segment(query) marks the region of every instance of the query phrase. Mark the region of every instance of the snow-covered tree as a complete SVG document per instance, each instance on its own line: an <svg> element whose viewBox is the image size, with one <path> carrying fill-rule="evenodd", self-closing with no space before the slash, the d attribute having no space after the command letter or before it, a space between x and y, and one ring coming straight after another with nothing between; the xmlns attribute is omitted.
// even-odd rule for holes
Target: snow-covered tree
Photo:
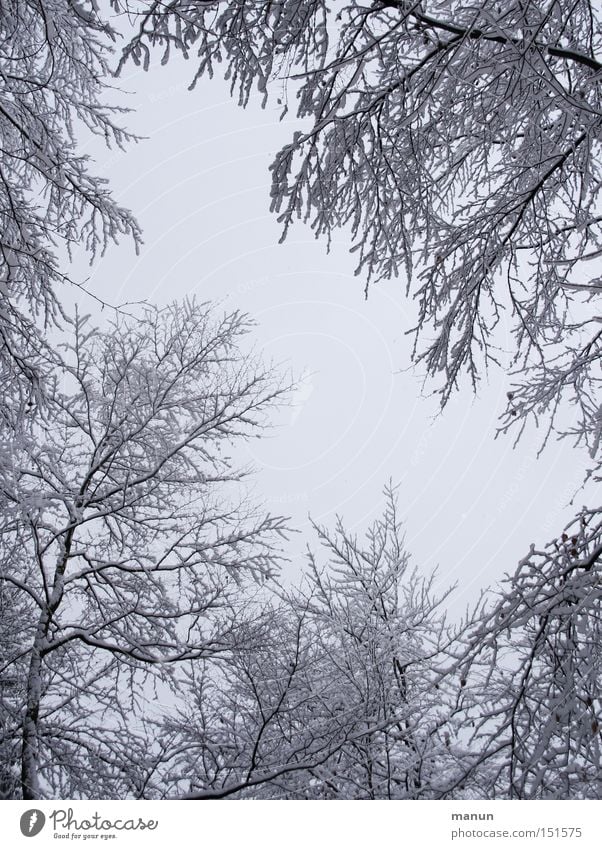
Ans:
<svg viewBox="0 0 602 849"><path fill-rule="evenodd" d="M364 544L347 531L340 520L334 533L317 527L325 564L312 554L301 587L248 610L246 638L225 664L196 664L189 683L190 701L177 719L167 722L167 733L178 738L166 783L177 785L192 798L241 797L311 799L352 799L433 798L462 772L461 745L455 738L453 718L462 708L463 696L457 662L450 648L458 635L446 625L442 607L444 597L435 596L432 577L426 579L410 568L393 492L388 490L385 511L369 530Z"/></svg>
<svg viewBox="0 0 602 849"><path fill-rule="evenodd" d="M584 509L560 537L541 551L532 546L513 576L508 577L494 604L490 605L468 641L468 661L464 674L468 682L466 728L472 728L470 770L449 787L465 782L475 796L490 798L548 799L599 798L602 792L602 704L600 698L602 679L602 648L600 558L602 551L602 523L599 512Z"/></svg>
<svg viewBox="0 0 602 849"><path fill-rule="evenodd" d="M529 422L544 426L542 442L557 432L586 447L593 462L588 478L598 484L602 476L602 336L597 298L602 290L602 184L600 166L602 131L602 7L587 0L474 0L344 0L328 4L322 0L203 2L172 1L167 9L150 0L122 59L148 64L155 49L165 62L178 52L196 64L193 82L221 69L243 107L257 88L263 98L297 110L298 130L272 163L272 207L286 231L300 218L328 241L338 227L349 235L365 284L400 274L416 306L414 358L445 401L467 377L474 387L489 364L504 370L508 401L501 410L500 431L521 435ZM463 672L466 735L474 726L472 767L441 788L441 793L531 798L599 797L599 625L598 592L600 508L581 512L555 546L532 551L503 588L501 600L488 611L470 644L453 648L459 660L466 649L473 660Z"/></svg>
<svg viewBox="0 0 602 849"><path fill-rule="evenodd" d="M340 722L324 710L324 703L333 697L333 683L323 678L320 652L312 642L306 614L291 600L272 597L246 603L236 648L226 657L193 662L187 682L185 704L176 714L167 717L159 737L168 739L164 785L170 794L198 799L245 798L312 798L311 771L339 750L343 742Z"/></svg>
<svg viewBox="0 0 602 849"><path fill-rule="evenodd" d="M445 776L455 775L460 751L452 719L462 704L463 696L458 670L451 649L466 625L455 630L446 624L444 606L449 592L435 593L435 576L424 577L410 565L394 491L387 488L385 508L381 517L374 522L363 543L339 521L334 535L324 528L317 528L328 558L327 567L320 567L312 557L307 602L312 618L315 641L323 653L325 678L334 683L335 699L330 705L346 726L346 741L340 752L315 772L325 798L435 798Z"/></svg>
<svg viewBox="0 0 602 849"><path fill-rule="evenodd" d="M602 100L602 9L588 0L474 0L358 0L327 3L323 0L204 2L174 0L167 5L151 0L143 4L138 32L125 49L124 58L148 64L155 47L166 61L177 51L197 64L194 80L222 69L241 105L246 105L254 89L282 104L285 112L295 100L300 128L272 164L272 206L286 230L297 217L309 222L317 235L329 239L336 228L346 227L358 254L358 272L367 281L402 273L409 293L417 300L417 357L431 377L439 378L443 403L466 372L475 383L484 364L499 360L513 375L501 427L516 427L545 411L554 426L583 440L595 458L600 458L600 327L594 304L599 293L602 222L600 155ZM577 401L581 417L577 426L562 416L564 399ZM515 342L494 332L506 314Z"/></svg>
<svg viewBox="0 0 602 849"><path fill-rule="evenodd" d="M61 369L48 387L49 406L30 417L28 434L13 446L14 467L2 479L6 497L15 508L3 511L0 533L0 585L3 593L17 594L27 615L0 672L0 681L14 680L24 708L13 731L20 734L23 798L142 795L152 775L157 750L147 741L145 725L155 700L170 700L171 667L228 650L236 635L236 610L243 586L253 578L260 582L273 574L279 563L277 537L284 532L283 520L259 513L248 500L242 482L245 473L231 456L237 442L260 434L269 407L283 398L284 386L242 346L249 321L237 312L221 315L202 304L190 303L159 310L148 308L135 320L119 319L105 331L95 330L85 318L76 318Z"/></svg>
<svg viewBox="0 0 602 849"><path fill-rule="evenodd" d="M91 173L88 158L79 152L79 144L90 132L109 144L122 146L131 136L117 125L110 104L111 73L108 64L116 33L101 15L98 3L75 0L7 0L0 5L0 269L2 308L0 312L0 390L3 396L1 425L13 428L34 400L39 404L45 388L44 376L52 367L54 356L48 345L48 335L62 320L61 287L70 281L69 270L60 260L75 247L84 249L93 257L104 250L109 242L127 234L138 244L141 236L133 216L114 202L105 181Z"/></svg>
<svg viewBox="0 0 602 849"><path fill-rule="evenodd" d="M584 510L553 545L530 552L479 621L454 633L446 626L432 582L410 571L392 497L363 545L339 523L334 533L316 529L329 559L325 567L312 557L302 587L277 595L248 589L275 571L282 519L259 515L240 495L241 479L230 444L260 432L266 410L283 395L279 381L239 347L247 319L192 304L144 313L101 332L64 314L57 290L71 279L63 259L75 244L93 257L122 235L141 241L136 221L112 197L77 147L88 132L121 146L130 136L115 123L108 85L115 24L127 38L122 60L148 64L155 48L166 62L175 51L196 62L193 82L222 68L243 107L255 90L280 102L284 114L295 99L300 128L272 164L272 207L286 231L300 218L328 241L337 227L349 233L365 283L400 274L417 304L415 359L437 383L443 404L467 375L474 387L488 363L500 363L511 374L500 429L518 432L533 418L587 446L593 462L591 477L599 483L602 463L601 330L595 305L601 286L600 144L602 129L602 10L587 0L475 0L283 0L267 3L256 0L91 0L8 0L0 5L0 392L0 796L153 796L303 798L567 798L600 796L600 609L601 510ZM48 343L59 324L72 338L63 354ZM513 340L500 334L506 316Z"/></svg>
<svg viewBox="0 0 602 849"><path fill-rule="evenodd" d="M27 645L33 640L31 608L29 601L16 587L0 579L0 799L18 798L20 791L20 729L24 708Z"/></svg>

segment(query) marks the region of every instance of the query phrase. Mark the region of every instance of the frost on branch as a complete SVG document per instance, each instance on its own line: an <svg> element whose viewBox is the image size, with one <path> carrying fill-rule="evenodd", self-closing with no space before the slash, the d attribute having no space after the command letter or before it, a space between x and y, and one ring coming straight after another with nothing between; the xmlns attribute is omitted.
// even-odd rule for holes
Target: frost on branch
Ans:
<svg viewBox="0 0 602 849"><path fill-rule="evenodd" d="M148 63L154 46L161 49L164 62L177 50L197 61L197 77L220 65L244 105L254 85L285 103L296 100L300 128L272 164L272 206L285 230L299 217L327 240L341 226L351 234L359 272L368 281L402 273L417 304L415 357L439 383L443 404L464 374L476 385L485 364L496 362L526 378L525 403L508 408L509 425L520 426L528 416L554 413L560 394L583 371L598 391L598 326L592 318L599 293L602 223L600 157L602 102L602 19L600 9L587 0L519 3L514 0L482 0L478 4L446 0L323 3L319 0L204 2L173 1L168 7L152 1L124 55ZM591 417L601 401L596 396L585 412L591 451L600 426ZM503 320L509 323L512 343L495 332Z"/></svg>
<svg viewBox="0 0 602 849"><path fill-rule="evenodd" d="M435 798L457 776L462 747L451 719L462 701L453 687L457 665L449 648L462 629L449 628L441 608L445 597L435 595L433 577L422 578L409 564L393 492L388 491L386 509L361 542L338 523L334 533L317 527L323 563L312 554L301 587L248 605L243 639L226 663L217 658L194 664L188 684L187 704L178 717L169 719L161 732L173 740L174 757L168 758L164 781L192 798L391 799Z"/></svg>
<svg viewBox="0 0 602 849"><path fill-rule="evenodd" d="M472 764L465 781L476 788L475 794L495 798L548 799L601 798L602 753L601 720L602 648L601 614L602 514L584 508L558 539L539 552L534 546L502 588L498 600L488 611L468 642L468 671L474 702L467 716L473 725Z"/></svg>
<svg viewBox="0 0 602 849"><path fill-rule="evenodd" d="M0 388L6 400L2 423L14 428L26 413L27 405L43 401L46 376L51 369L54 356L46 336L61 319L60 287L69 281L69 275L59 266L58 253L69 254L74 246L84 248L92 257L105 249L109 242L129 234L138 245L141 235L132 215L114 202L105 181L90 174L88 158L78 152L79 142L89 132L101 137L106 144L121 146L132 137L114 122L114 110L103 101L110 75L108 61L116 34L102 18L96 4L83 4L70 0L4 0L0 6L0 218Z"/></svg>
<svg viewBox="0 0 602 849"><path fill-rule="evenodd" d="M202 304L188 303L163 310L147 309L138 320L120 320L102 333L78 316L73 324L71 340L48 396L52 416L38 415L31 420L28 441L14 447L15 466L2 480L9 508L3 512L0 530L0 586L25 612L21 644L8 647L0 672L0 681L17 679L18 713L7 717L9 732L5 747L21 734L20 768L23 797L119 797L149 792L157 750L149 740L147 721L155 700L168 698L174 683L172 667L227 651L236 637L237 608L249 583L265 581L278 571L284 520L260 513L246 498L240 484L244 476L231 457L235 444L262 431L268 409L284 397L285 387L242 348L249 321L237 312L219 315Z"/></svg>

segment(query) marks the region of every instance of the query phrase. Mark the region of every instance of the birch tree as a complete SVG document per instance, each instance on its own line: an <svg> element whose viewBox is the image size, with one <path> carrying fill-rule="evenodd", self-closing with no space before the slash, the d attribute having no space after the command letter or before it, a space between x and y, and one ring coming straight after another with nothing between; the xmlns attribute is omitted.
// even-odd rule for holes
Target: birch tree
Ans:
<svg viewBox="0 0 602 849"><path fill-rule="evenodd" d="M277 538L285 532L282 519L261 514L244 495L244 474L234 458L235 444L261 433L269 408L283 398L284 385L242 346L249 321L237 312L220 315L201 304L190 303L161 310L148 308L137 320L120 320L102 333L80 316L73 321L72 337L49 392L51 417L42 410L30 419L28 438L12 446L13 466L4 481L6 497L15 507L2 515L0 575L1 591L19 595L28 611L18 644L3 662L0 679L17 678L23 711L11 728L3 728L6 739L19 735L22 798L140 796L149 791L156 752L146 736L146 714L154 702L171 701L172 667L228 650L236 639L236 612L244 585L271 577L279 565Z"/></svg>
<svg viewBox="0 0 602 849"><path fill-rule="evenodd" d="M72 249L84 249L92 259L121 236L131 237L137 246L140 242L140 231L132 215L113 200L105 180L92 174L89 158L80 154L80 144L92 133L108 145L122 146L133 137L116 123L117 110L108 103L111 73L108 62L116 33L102 16L97 3L80 4L77 0L9 0L0 5L0 285L3 294L0 315L0 488L2 574L0 581L2 668L0 675L2 795L15 796L21 759L16 742L26 696L27 646L34 641L36 609L41 616L41 599L35 585L25 587L23 582L30 573L32 519L21 497L22 472L35 454L48 472L56 456L43 457L38 446L41 416L49 423L65 413L50 409L61 359L50 338L56 340L66 323L61 288L80 282L71 276L68 265Z"/></svg>

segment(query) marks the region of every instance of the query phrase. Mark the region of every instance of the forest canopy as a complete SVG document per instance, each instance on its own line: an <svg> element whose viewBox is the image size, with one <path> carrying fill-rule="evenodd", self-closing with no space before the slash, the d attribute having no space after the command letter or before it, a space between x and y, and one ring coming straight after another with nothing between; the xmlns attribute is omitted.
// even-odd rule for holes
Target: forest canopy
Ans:
<svg viewBox="0 0 602 849"><path fill-rule="evenodd" d="M251 352L248 316L194 300L159 308L151 303L129 314L111 307L104 325L66 307L65 287L82 287L70 264L71 250L81 246L92 259L125 237L141 250L142 234L134 214L122 207L81 149L86 135L120 147L134 140L122 110L109 106L109 92L128 63L179 62L190 86L220 71L243 108L255 93L297 115L299 127L271 165L271 207L286 234L300 220L327 244L339 228L350 234L363 287L394 276L416 304L414 363L422 364L442 403L502 367L513 375L500 430L521 434L530 420L543 424L542 440L565 435L590 453L590 490L599 482L601 428L599 295L602 12L588 1L372 2L174 0L83 4L76 0L9 0L0 7L0 380L3 401L0 428L0 794L5 798L600 799L602 768L600 716L602 507L584 508L547 544L534 544L507 577L458 622L449 622L445 607L452 587L438 592L434 576L415 567L405 544L398 489L386 487L382 512L362 538L338 518L333 528L315 524L301 578L294 586L281 580L289 523L265 511L244 486L248 472L234 460L237 445L262 436L276 406L287 402L291 383ZM503 315L513 322L512 349L504 351L496 331ZM566 426L570 404L579 416Z"/></svg>

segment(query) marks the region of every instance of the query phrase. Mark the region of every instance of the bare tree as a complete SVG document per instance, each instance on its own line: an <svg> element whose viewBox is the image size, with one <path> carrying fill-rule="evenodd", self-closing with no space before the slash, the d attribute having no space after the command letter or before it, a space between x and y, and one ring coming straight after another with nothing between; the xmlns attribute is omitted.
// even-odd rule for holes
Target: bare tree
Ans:
<svg viewBox="0 0 602 849"><path fill-rule="evenodd" d="M75 246L84 248L92 257L104 250L109 242L125 234L140 242L140 231L132 216L113 201L105 180L90 174L88 157L79 154L79 144L89 132L103 139L107 145L122 145L132 137L115 123L114 112L123 111L109 106L110 72L108 62L116 33L101 15L98 2L83 4L76 0L6 0L0 8L0 263L3 308L0 314L0 387L3 397L1 424L13 429L34 401L39 404L44 393L44 378L55 358L46 335L61 319L60 286L70 282L69 272L59 260Z"/></svg>
<svg viewBox="0 0 602 849"><path fill-rule="evenodd" d="M357 270L367 282L400 274L417 303L414 357L438 388L444 405L466 374L474 387L490 362L508 371L507 404L501 412L500 431L521 435L529 422L544 423L543 444L556 432L586 446L593 461L588 477L599 483L602 458L601 337L597 300L601 290L602 225L600 155L602 132L602 10L588 0L450 2L446 0L380 0L327 4L319 0L283 0L279 2L188 3L176 0L165 9L155 2L145 3L140 25L122 58L149 64L153 48L162 51L164 62L176 51L198 62L193 81L222 67L243 107L256 87L266 99L273 91L286 112L295 98L300 128L272 164L272 206L286 232L300 218L328 241L336 228L346 228L359 258ZM459 659L466 647L474 662L464 672L463 722L469 731L474 723L472 768L441 787L442 795L458 793L498 797L551 798L599 796L599 620L597 578L601 551L597 538L601 510L582 511L556 544L530 554L501 591L468 646L453 648ZM500 332L502 322L511 324L512 342Z"/></svg>
<svg viewBox="0 0 602 849"><path fill-rule="evenodd" d="M140 241L139 229L76 150L80 134L90 132L118 146L128 140L107 103L113 30L107 10L134 16L138 27L122 56L148 66L153 49L197 57L193 83L221 65L243 107L256 87L266 100L272 89L286 112L295 97L300 128L272 165L272 207L286 231L300 217L328 241L336 228L347 228L366 283L400 273L417 302L415 358L438 383L443 404L467 374L474 387L487 364L499 362L512 373L500 429L519 431L532 419L587 445L599 481L601 459L600 318L592 307L601 288L600 136L602 124L602 12L588 0L477 0L370 0L327 4L322 0L184 0L80 4L79 0L11 0L0 7L0 286L0 387L3 393L0 440L0 642L4 657L0 670L0 794L16 795L16 768L20 767L22 796L162 796L166 786L196 798L251 796L299 798L415 798L463 795L509 798L599 797L599 610L600 510L583 510L559 540L542 551L533 549L470 636L448 630L430 582L410 573L392 500L363 547L340 523L334 534L317 529L331 560L324 570L312 558L305 586L278 600L248 597L248 581L272 575L279 558L272 538L283 531L282 519L261 516L233 493L242 478L227 446L256 433L283 389L260 364L245 360L238 342L246 320L237 314L216 318L202 305L147 311L138 322L118 320L112 332L97 332L78 316L72 324L73 340L63 356L47 343L48 328L68 324L56 288L69 279L56 258L77 243L93 256L125 233ZM185 666L192 702L151 742L158 721L148 703L177 705ZM496 329L505 314L513 321L511 351ZM567 401L579 411L571 422Z"/></svg>
<svg viewBox="0 0 602 849"><path fill-rule="evenodd" d="M446 625L441 609L443 598L433 595L433 578L425 579L410 569L393 492L388 491L385 513L370 529L364 546L339 522L334 534L317 527L327 564L320 567L313 554L301 588L247 609L246 637L225 664L211 660L194 666L189 682L190 700L179 716L167 722L167 732L175 741L165 783L197 799L236 797L309 799L396 798L434 798L447 783L464 773L460 744L454 737L453 715L460 712L463 698L457 662L449 648L457 635Z"/></svg>
<svg viewBox="0 0 602 849"><path fill-rule="evenodd" d="M296 217L309 221L317 236L329 238L336 227L349 228L359 258L357 271L368 281L404 272L409 293L418 300L416 358L433 378L439 376L443 404L466 372L475 385L484 363L498 361L515 373L501 428L515 427L546 412L551 425L584 441L598 459L601 423L599 391L600 327L593 305L600 289L601 226L599 152L602 121L602 14L590 0L533 1L481 0L470 3L445 0L380 0L327 4L322 0L283 0L278 3L173 1L168 5L150 0L142 5L138 32L123 55L148 65L153 47L162 50L164 62L175 52L198 59L195 80L222 67L242 106L248 102L255 86L266 97L273 90L286 111L295 98L301 128L272 164L272 207L287 230ZM494 332L505 311L512 317L514 344L507 355L507 341ZM563 399L576 400L581 413L578 425L565 421Z"/></svg>
<svg viewBox="0 0 602 849"><path fill-rule="evenodd" d="M241 482L245 473L232 458L233 444L260 433L268 410L286 390L241 344L249 322L237 312L219 316L202 304L189 303L161 310L147 309L136 321L120 320L103 333L78 316L73 324L73 337L49 394L52 418L41 412L30 420L29 441L13 446L12 488L2 483L16 509L3 511L1 534L0 583L27 602L28 618L23 624L24 648L7 656L0 679L26 671L19 683L23 692L21 769L23 798L142 795L155 752L145 739L146 705L170 700L171 666L227 650L237 629L234 614L243 586L252 578L261 581L273 574L280 561L275 539L284 532L283 519L260 515L245 498Z"/></svg>
<svg viewBox="0 0 602 849"><path fill-rule="evenodd" d="M600 689L602 683L600 557L602 550L602 524L599 511L583 509L563 535L541 551L532 546L513 576L509 576L468 642L468 662L464 674L468 681L465 726L472 730L470 768L465 776L450 785L450 792L461 782L472 788L473 795L494 798L544 799L601 798L602 748Z"/></svg>
<svg viewBox="0 0 602 849"><path fill-rule="evenodd" d="M324 677L319 649L312 644L306 612L289 599L285 601L274 596L260 601L247 600L238 641L230 655L193 663L186 684L187 697L181 709L168 718L160 732L161 738L167 737L164 784L171 794L194 799L250 798L312 798L311 771L338 751L345 742L338 717L324 710L325 703L332 701L335 684Z"/></svg>
<svg viewBox="0 0 602 849"><path fill-rule="evenodd" d="M385 510L368 531L364 543L348 531L339 519L334 535L324 528L316 528L328 559L325 569L311 556L307 604L312 617L312 641L321 648L324 679L331 682L334 697L328 706L343 728L345 744L338 753L313 772L324 798L434 798L442 777L455 769L453 717L463 698L456 666L450 649L458 635L447 623L442 607L450 591L437 595L434 590L435 576L422 577L410 564L393 489L386 489Z"/></svg>

